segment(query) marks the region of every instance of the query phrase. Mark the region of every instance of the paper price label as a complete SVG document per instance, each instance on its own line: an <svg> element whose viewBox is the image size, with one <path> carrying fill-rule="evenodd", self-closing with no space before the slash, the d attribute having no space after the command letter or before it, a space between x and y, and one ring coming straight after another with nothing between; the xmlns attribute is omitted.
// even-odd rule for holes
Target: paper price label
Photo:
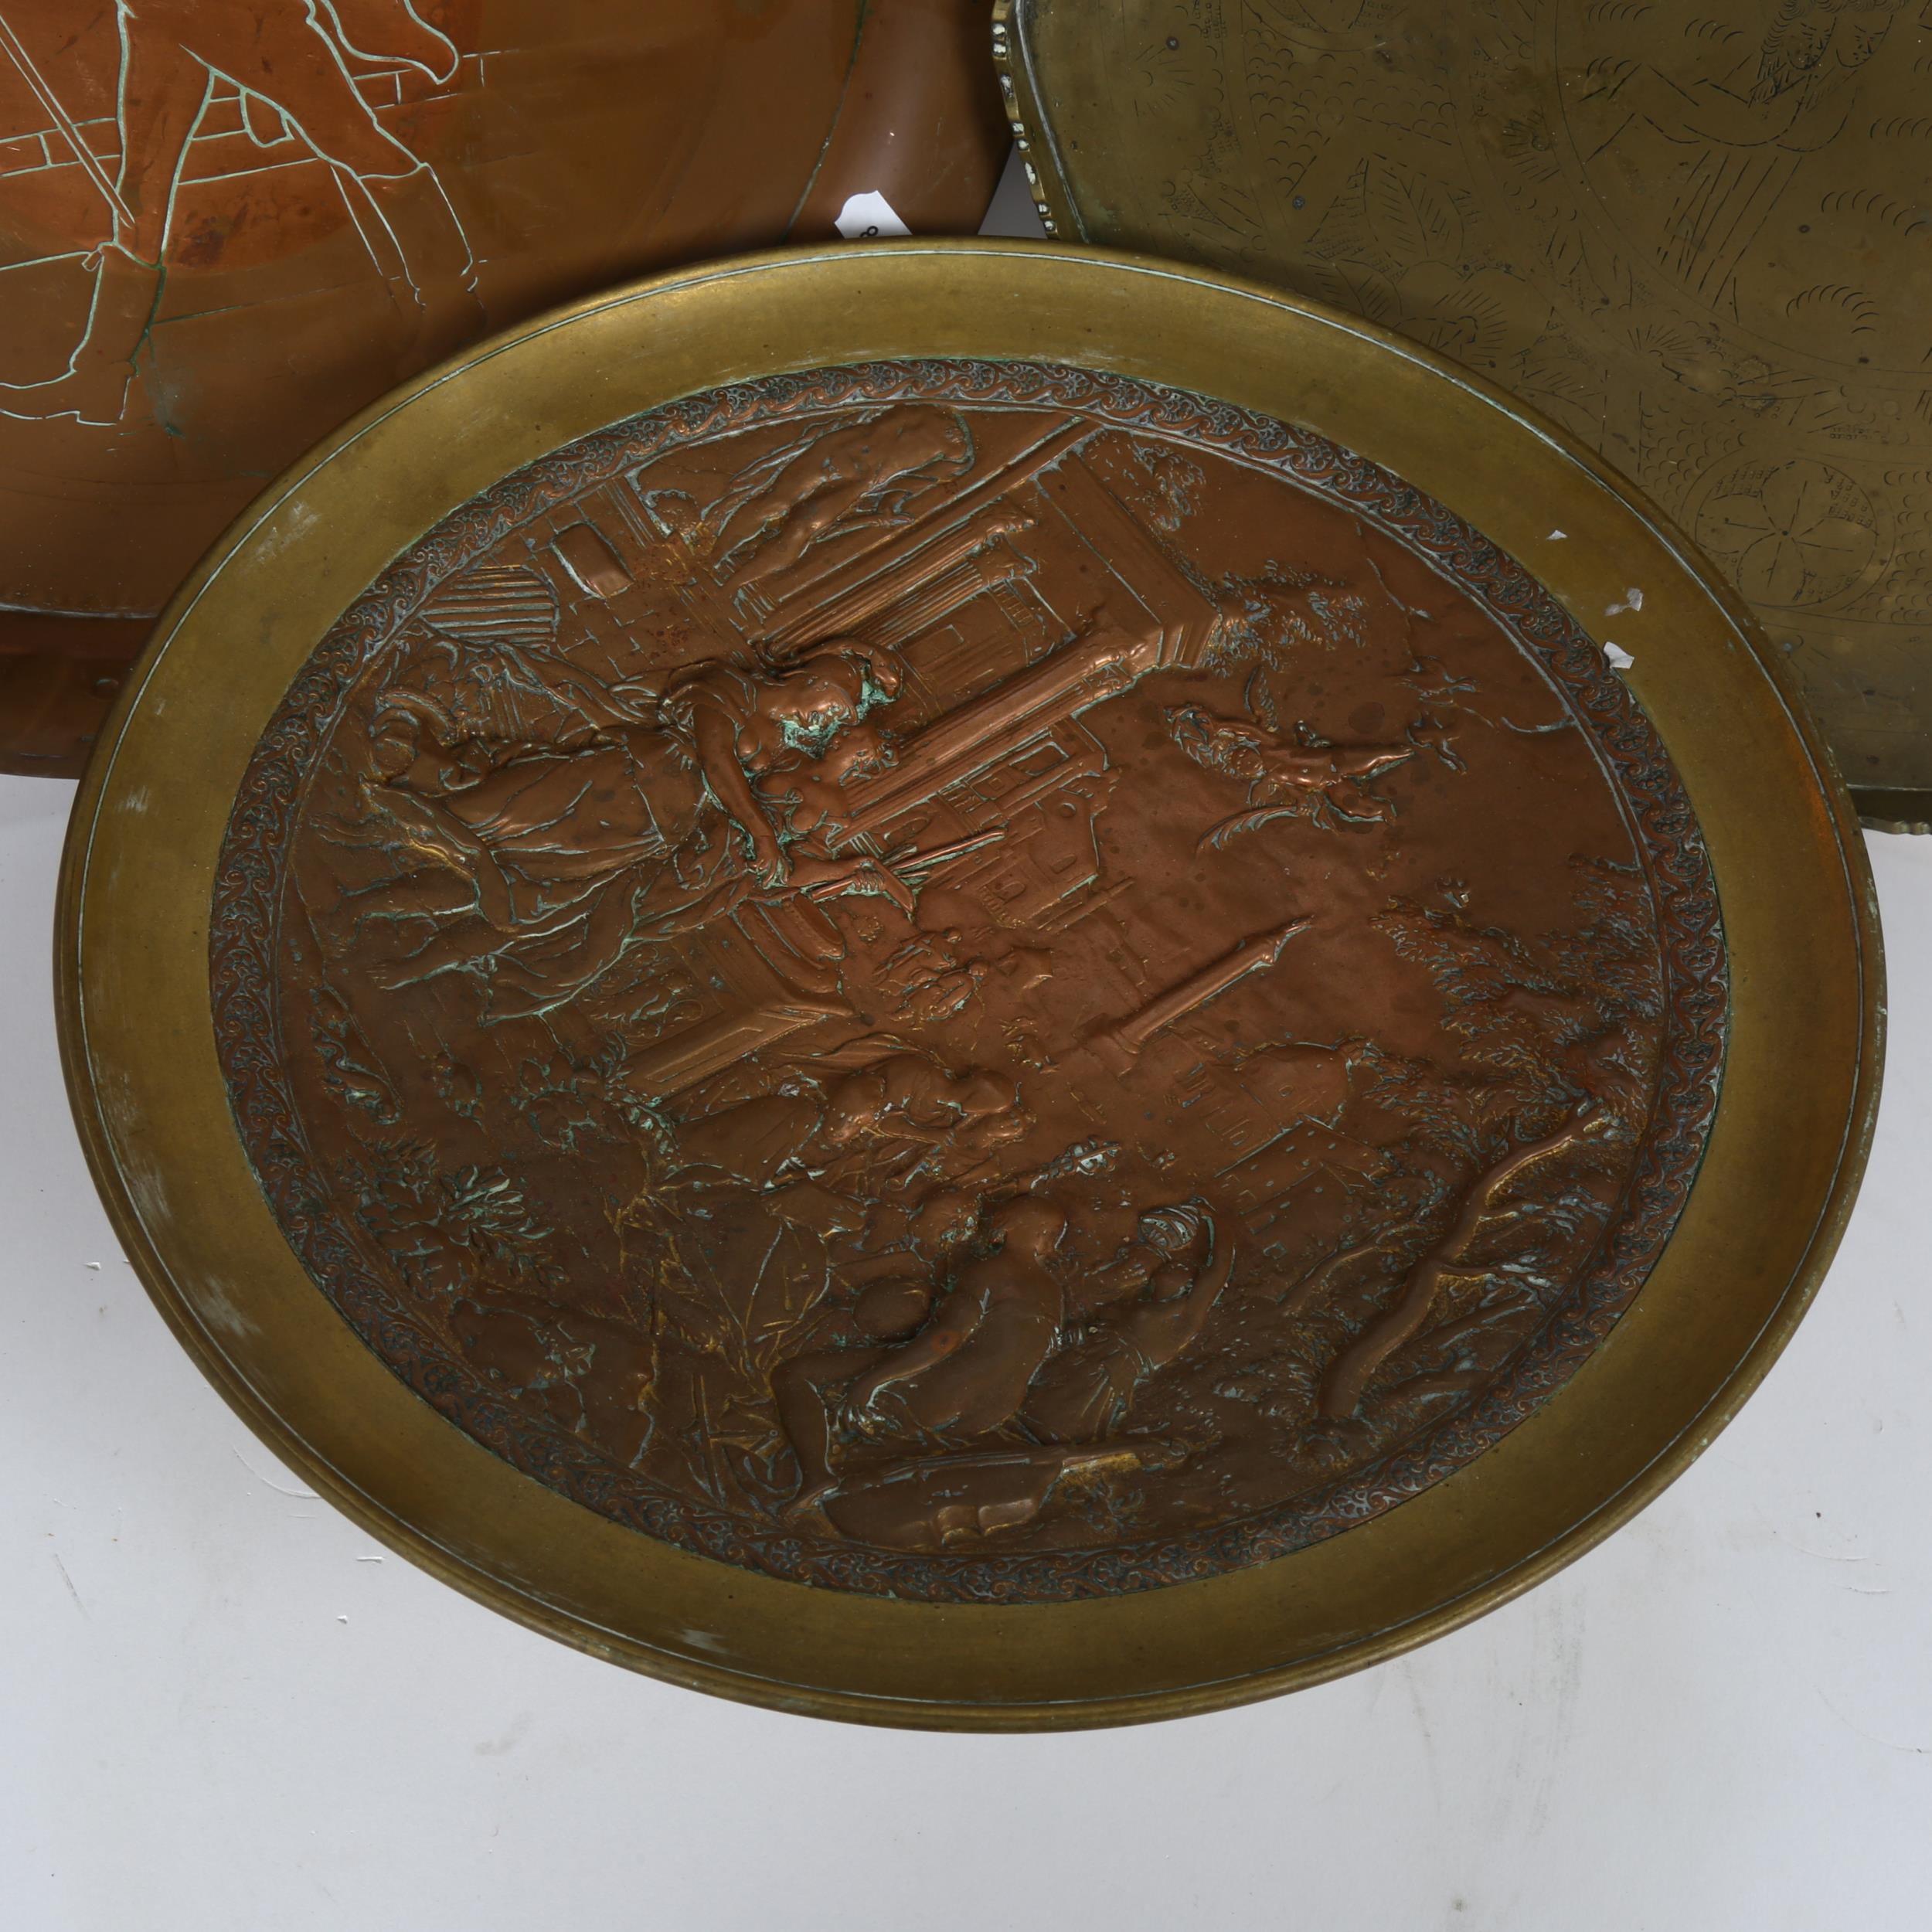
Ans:
<svg viewBox="0 0 1932 1932"><path fill-rule="evenodd" d="M834 223L841 236L850 240L906 236L911 232L883 195L876 190L854 194L845 200Z"/></svg>

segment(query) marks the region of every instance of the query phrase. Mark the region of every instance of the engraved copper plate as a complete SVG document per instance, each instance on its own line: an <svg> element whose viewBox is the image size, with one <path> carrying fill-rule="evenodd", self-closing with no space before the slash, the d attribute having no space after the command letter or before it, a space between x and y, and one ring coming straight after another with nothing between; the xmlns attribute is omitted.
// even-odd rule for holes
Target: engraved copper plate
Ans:
<svg viewBox="0 0 1932 1932"><path fill-rule="evenodd" d="M661 0L619 8L535 0L126 0L77 10L64 0L6 0L0 8L0 653L36 659L3 665L0 760L26 771L72 764L71 740L104 710L89 686L133 657L145 624L118 627L119 663L60 672L60 661L101 657L109 618L151 618L206 546L287 461L398 381L468 343L562 300L691 257L794 240L827 240L847 195L881 190L914 231L971 232L983 214L1006 143L984 51L984 0L791 0L750 8L726 0ZM52 701L73 721L29 715Z"/></svg>
<svg viewBox="0 0 1932 1932"><path fill-rule="evenodd" d="M1505 468L1665 604L1634 667L1615 668L1556 545L1533 570L1470 517L1440 457L1427 488L1324 419L1325 358L1394 420L1438 393L1510 419L1390 348L1267 303L1245 347L1251 295L1078 257L938 247L699 277L546 326L343 440L191 593L95 794L138 841L167 808L174 734L215 730L189 859L159 858L145 885L167 938L83 957L140 960L210 1026L149 1107L112 1100L111 1135L182 1124L159 1159L108 1170L143 1243L242 1237L311 1340L243 1374L248 1387L316 1374L406 1424L357 1423L358 1454L426 1426L512 1519L541 1496L582 1536L804 1606L1070 1614L1293 1569L1409 1519L1565 1413L1689 1213L1743 1049L1747 1106L1763 995L1735 1003L1723 855L1634 680L1651 659L1668 708L1673 655L1748 679L1727 720L1763 706L1746 765L1793 728L1747 647L1697 655L1709 595L1614 529L1594 478L1554 495L1519 469L1549 447L1523 429ZM1095 301L1128 318L1181 294L1209 336L1199 361L1076 349ZM277 638L226 723L179 722L159 689L238 635ZM457 431L433 478L403 454L444 406L468 423L498 380L519 400L517 436ZM189 1292L218 1355L250 1328L250 1270L219 1263ZM844 360L822 347L860 310L901 353ZM1043 357L1013 353L1028 279L1056 303ZM1279 372L1284 338L1302 345L1305 377L1243 392L1243 363ZM1845 1011L1843 969L1811 961L1804 996ZM140 869L101 859L74 889L114 896ZM270 1402L276 1415L352 1400L310 1383ZM1696 785L1714 797L1709 723L1686 730ZM89 1039L124 1011L104 986L90 998ZM1814 949L1847 927L1812 895ZM616 368L636 402L612 413L601 372Z"/></svg>
<svg viewBox="0 0 1932 1932"><path fill-rule="evenodd" d="M1506 385L1638 481L1743 592L1798 670L1853 787L1924 795L1870 803L1879 818L1925 817L1932 798L1932 264L1925 239L1932 27L1902 0L1702 0L1694 7L1592 0L1136 0L1097 12L1073 0L1012 0L998 36L1045 209L1062 232L1267 277L1397 329Z"/></svg>

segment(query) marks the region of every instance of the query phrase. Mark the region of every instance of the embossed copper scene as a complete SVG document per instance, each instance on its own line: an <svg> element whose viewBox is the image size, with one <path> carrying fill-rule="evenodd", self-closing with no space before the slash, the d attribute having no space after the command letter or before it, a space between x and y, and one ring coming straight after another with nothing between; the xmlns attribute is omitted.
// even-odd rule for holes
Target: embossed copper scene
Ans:
<svg viewBox="0 0 1932 1932"><path fill-rule="evenodd" d="M1044 216L1061 235L1148 250L1271 280L1396 329L1507 386L1640 482L1746 596L1796 670L1868 817L1905 829L1932 815L1932 341L1923 206L1932 124L1923 111L1932 32L1919 0L1715 0L1690 8L1577 0L1244 0L1201 5L1136 0L1099 15L1074 0L1006 0L995 35Z"/></svg>
<svg viewBox="0 0 1932 1932"><path fill-rule="evenodd" d="M1022 1600L1175 1580L1293 1547L1399 1498L1492 1440L1581 1359L1643 1278L1699 1158L1719 1073L1725 977L1716 901L1697 831L1667 757L1604 658L1528 579L1386 474L1276 423L1063 367L896 362L707 393L560 452L463 509L386 576L296 682L252 770L226 847L212 942L216 1033L257 1174L320 1283L400 1372L480 1439L624 1522L780 1573L913 1595Z"/></svg>
<svg viewBox="0 0 1932 1932"><path fill-rule="evenodd" d="M195 873L205 915L156 903L178 987L207 1017L189 1101L154 1096L273 1264L287 1305L378 1410L402 1408L481 1484L635 1561L698 1566L699 1590L859 1635L860 1616L1124 1614L1358 1549L1566 1424L1715 1165L1741 1029L1747 1100L1762 999L1737 1007L1724 843L1699 821L1710 745L1663 730L1577 610L1578 584L1498 543L1420 444L1417 478L1368 450L1403 395L1458 396L1533 469L1536 434L1396 351L1274 304L1247 349L1247 293L1182 283L1224 359L1279 369L1284 334L1311 348L1304 382L1250 395L1189 362L1128 373L1071 345L1093 299L1138 318L1175 278L1077 257L957 247L769 269L672 284L532 334L453 383L518 382L536 420L579 427L469 451L403 508L389 470L451 386L419 392L290 487L287 515L329 527L328 485L362 469L386 523L313 594L270 533L238 535L160 658L235 655L218 608L257 597L281 644L219 753ZM655 320L696 351L614 417L565 377ZM795 349L763 375L746 333L787 320L809 342L849 304L868 308L905 352L858 362ZM1663 569L1663 546L1594 515L1568 456L1554 462L1580 562ZM91 808L151 838L108 794L149 783L177 723L138 706ZM1812 986L1856 1014L1859 900L1818 889L1814 946L1855 940ZM1035 281L1069 348L1023 357L996 321L1008 288ZM219 1355L243 1345L233 1270L199 1287L163 1259ZM182 1225L115 1155L106 1184L161 1257ZM1678 561L1655 636L1665 659L1719 608ZM1740 691L1767 723L1743 762L1799 733L1747 647ZM978 1689L913 1673L918 1701L1022 1706L983 1658ZM69 1045L97 1079L118 1004L104 987ZM1338 352L1367 435L1310 411ZM963 301L985 354L952 339L948 300ZM79 954L117 971L106 927ZM877 1716L876 1689L820 1702Z"/></svg>
<svg viewBox="0 0 1932 1932"><path fill-rule="evenodd" d="M131 661L153 617L206 546L289 460L398 381L468 343L565 298L692 256L795 240L828 240L847 196L877 192L913 231L972 232L986 208L1005 143L985 53L983 0L798 1L749 9L722 0L666 0L623 9L531 4L529 0L140 0L76 11L58 0L7 0L0 8L0 769L72 774L106 706L100 685Z"/></svg>

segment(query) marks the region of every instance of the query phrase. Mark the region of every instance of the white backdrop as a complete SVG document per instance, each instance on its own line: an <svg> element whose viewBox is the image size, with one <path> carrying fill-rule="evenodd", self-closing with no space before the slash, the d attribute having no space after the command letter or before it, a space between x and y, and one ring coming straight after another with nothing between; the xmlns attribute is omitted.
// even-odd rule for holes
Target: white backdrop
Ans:
<svg viewBox="0 0 1932 1932"><path fill-rule="evenodd" d="M1323 1928L1323 1932L1921 1932L1932 1920L1932 1420L1926 1171L1932 1120L1932 841L1874 839L1896 1003L1879 1138L1852 1227L1818 1305L1763 1390L1690 1474L1611 1542L1519 1603L1403 1661L1270 1706L1124 1732L999 1740L876 1732L745 1709L631 1676L520 1630L386 1554L294 1478L233 1419L168 1335L114 1243L70 1126L56 1060L47 951L67 784L0 780L0 1328L10 1374L0 1404L0 1932L550 1932L550 1928L921 1927Z"/></svg>

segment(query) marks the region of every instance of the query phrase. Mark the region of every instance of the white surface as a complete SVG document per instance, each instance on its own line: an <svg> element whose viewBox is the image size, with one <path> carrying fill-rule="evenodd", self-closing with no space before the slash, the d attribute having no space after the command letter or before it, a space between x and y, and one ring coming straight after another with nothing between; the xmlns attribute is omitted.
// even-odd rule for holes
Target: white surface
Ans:
<svg viewBox="0 0 1932 1932"><path fill-rule="evenodd" d="M1874 839L1896 1003L1879 1140L1851 1231L1818 1304L1762 1391L1695 1468L1630 1528L1529 1597L1404 1661L1244 1712L1109 1733L997 1739L879 1733L745 1709L635 1678L519 1629L384 1553L282 1468L223 1406L166 1332L112 1240L70 1127L55 1055L47 948L66 784L0 778L0 1056L5 1385L0 1438L0 1929L11 1932L519 1932L565 1927L1012 1929L1046 1926L1493 1932L1922 1932L1932 1915L1932 1574L1924 1497L1932 1485L1932 1318L1924 1294L1931 1077L1932 840Z"/></svg>

